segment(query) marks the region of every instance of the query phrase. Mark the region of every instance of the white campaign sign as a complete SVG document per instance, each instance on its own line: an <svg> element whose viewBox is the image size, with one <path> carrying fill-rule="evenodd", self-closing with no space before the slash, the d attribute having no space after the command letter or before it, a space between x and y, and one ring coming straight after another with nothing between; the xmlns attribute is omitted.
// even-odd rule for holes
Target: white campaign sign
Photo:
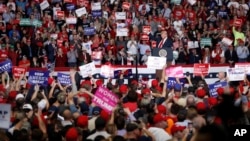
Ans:
<svg viewBox="0 0 250 141"><path fill-rule="evenodd" d="M94 62L90 62L92 63L89 63L85 65L83 65L79 67L81 76L84 77L84 78L89 76L90 75L94 75L96 72L96 70Z"/></svg>
<svg viewBox="0 0 250 141"><path fill-rule="evenodd" d="M109 65L102 65L101 67L100 74L101 76L106 78L110 78L114 77L114 68Z"/></svg>
<svg viewBox="0 0 250 141"><path fill-rule="evenodd" d="M229 81L240 81L244 80L245 76L245 69L243 68L227 68L227 75L229 79Z"/></svg>
<svg viewBox="0 0 250 141"><path fill-rule="evenodd" d="M43 1L41 4L40 2L40 6L41 10L43 10L50 6L47 0Z"/></svg>
<svg viewBox="0 0 250 141"><path fill-rule="evenodd" d="M116 35L117 36L128 36L128 29L126 28L117 28L116 32L117 30Z"/></svg>
<svg viewBox="0 0 250 141"><path fill-rule="evenodd" d="M125 20L126 18L126 12L116 12L115 15L116 20Z"/></svg>
<svg viewBox="0 0 250 141"><path fill-rule="evenodd" d="M198 48L199 47L198 42L199 41L188 41L188 49Z"/></svg>
<svg viewBox="0 0 250 141"><path fill-rule="evenodd" d="M164 57L159 57L149 56L148 59L147 64L147 68L153 69L157 69L161 70L164 66L165 64L166 66L166 58Z"/></svg>
<svg viewBox="0 0 250 141"><path fill-rule="evenodd" d="M101 2L96 2L98 3L91 3L91 10L93 11L97 10L101 10Z"/></svg>
<svg viewBox="0 0 250 141"><path fill-rule="evenodd" d="M81 17L82 15L87 14L86 8L84 7L78 9L76 9L75 12L77 16L77 17Z"/></svg>
<svg viewBox="0 0 250 141"><path fill-rule="evenodd" d="M11 122L10 123L11 113L11 105L9 104L0 104L0 128L5 129L6 129L10 128Z"/></svg>
<svg viewBox="0 0 250 141"><path fill-rule="evenodd" d="M228 38L224 37L222 40L222 44L223 43L227 45L231 45L233 41L234 40L232 40Z"/></svg>
<svg viewBox="0 0 250 141"><path fill-rule="evenodd" d="M250 74L250 63L236 63L235 66L235 68L244 68L246 74Z"/></svg>
<svg viewBox="0 0 250 141"><path fill-rule="evenodd" d="M192 5L193 5L198 1L196 0L188 0L188 2Z"/></svg>
<svg viewBox="0 0 250 141"><path fill-rule="evenodd" d="M66 23L69 24L76 24L77 22L77 18L72 17L70 18L66 18Z"/></svg>

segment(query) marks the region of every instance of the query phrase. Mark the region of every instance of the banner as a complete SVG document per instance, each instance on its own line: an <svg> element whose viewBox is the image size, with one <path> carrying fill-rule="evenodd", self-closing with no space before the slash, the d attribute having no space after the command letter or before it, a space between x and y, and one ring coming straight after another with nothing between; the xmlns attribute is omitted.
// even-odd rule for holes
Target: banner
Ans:
<svg viewBox="0 0 250 141"><path fill-rule="evenodd" d="M172 89L177 82L175 77L168 77L167 86L168 89ZM182 84L183 88L186 83L186 78L181 78L179 79L181 86Z"/></svg>
<svg viewBox="0 0 250 141"><path fill-rule="evenodd" d="M5 72L5 71L10 72L12 67L12 63L11 60L7 59L9 60L4 61L0 63L0 73Z"/></svg>
<svg viewBox="0 0 250 141"><path fill-rule="evenodd" d="M147 34L151 32L151 26L143 26L142 29L143 33L146 33Z"/></svg>
<svg viewBox="0 0 250 141"><path fill-rule="evenodd" d="M94 35L95 33L95 28L93 27L85 27L84 30L84 35L91 36L89 35Z"/></svg>
<svg viewBox="0 0 250 141"><path fill-rule="evenodd" d="M181 0L171 0L171 3L176 4L180 4L181 2Z"/></svg>
<svg viewBox="0 0 250 141"><path fill-rule="evenodd" d="M219 82L217 83L216 83L208 85L210 96L211 97L216 97L214 98L218 97L217 89L221 87L223 88L227 86L227 82Z"/></svg>
<svg viewBox="0 0 250 141"><path fill-rule="evenodd" d="M32 70L31 70L29 72L28 83L32 85L36 85L35 84L47 86L48 84L49 71Z"/></svg>
<svg viewBox="0 0 250 141"><path fill-rule="evenodd" d="M83 78L90 77L88 76L93 75L97 72L96 71L95 63L93 62L86 64L79 67L80 73Z"/></svg>
<svg viewBox="0 0 250 141"><path fill-rule="evenodd" d="M11 118L11 105L9 104L0 104L0 128L5 129L9 129L11 125L11 120L10 122Z"/></svg>
<svg viewBox="0 0 250 141"><path fill-rule="evenodd" d="M100 106L101 108L109 113L111 113L116 106L119 100L119 98L109 90L108 89L103 87L99 87L96 91L92 101L96 106Z"/></svg>
<svg viewBox="0 0 250 141"><path fill-rule="evenodd" d="M188 49L198 48L199 46L198 41L188 41Z"/></svg>
<svg viewBox="0 0 250 141"><path fill-rule="evenodd" d="M84 7L78 9L76 9L75 12L77 16L77 17L81 17L82 15L87 14L86 8Z"/></svg>
<svg viewBox="0 0 250 141"><path fill-rule="evenodd" d="M194 74L195 76L199 76L203 75L204 76L208 74L209 72L210 64L200 64L196 63L196 65L195 63L193 67L194 69Z"/></svg>
<svg viewBox="0 0 250 141"><path fill-rule="evenodd" d="M125 20L126 18L126 12L115 12L115 16L116 20Z"/></svg>
<svg viewBox="0 0 250 141"><path fill-rule="evenodd" d="M116 36L128 36L128 29L126 28L117 28L116 31Z"/></svg>
<svg viewBox="0 0 250 141"><path fill-rule="evenodd" d="M19 79L21 76L26 74L26 68L24 67L13 66L12 71L14 78L15 78Z"/></svg>
<svg viewBox="0 0 250 141"><path fill-rule="evenodd" d="M96 2L98 3L91 3L91 10L94 11L101 10L101 2Z"/></svg>
<svg viewBox="0 0 250 141"><path fill-rule="evenodd" d="M188 3L192 5L193 5L198 1L196 0L188 0Z"/></svg>
<svg viewBox="0 0 250 141"><path fill-rule="evenodd" d="M21 21L20 22L19 25L22 26L32 26L41 27L42 26L42 22L38 20L34 19L31 21L31 19L27 18L23 18L19 20Z"/></svg>
<svg viewBox="0 0 250 141"><path fill-rule="evenodd" d="M71 81L70 75L68 74L66 74L58 72L57 75L57 80L60 84L64 85L68 85L72 84Z"/></svg>
<svg viewBox="0 0 250 141"><path fill-rule="evenodd" d="M100 75L105 78L113 78L114 76L114 68L110 65L102 65L100 71Z"/></svg>
<svg viewBox="0 0 250 141"><path fill-rule="evenodd" d="M127 69L125 70L115 70L114 73L114 78L119 78L119 77L123 72L123 77L127 77L132 76L132 69Z"/></svg>
<svg viewBox="0 0 250 141"><path fill-rule="evenodd" d="M233 42L234 41L228 38L224 37L221 42L227 45L231 45Z"/></svg>
<svg viewBox="0 0 250 141"><path fill-rule="evenodd" d="M65 19L67 24L76 24L77 22L77 18L73 17L70 17Z"/></svg>
<svg viewBox="0 0 250 141"><path fill-rule="evenodd" d="M50 6L47 0L43 1L41 4L40 2L40 6L41 10L43 10Z"/></svg>
<svg viewBox="0 0 250 141"><path fill-rule="evenodd" d="M103 54L102 51L93 51L91 55L92 60L101 60L103 58Z"/></svg>
<svg viewBox="0 0 250 141"><path fill-rule="evenodd" d="M164 57L148 56L147 67L148 68L153 69L162 70L162 69L166 64L166 58Z"/></svg>
<svg viewBox="0 0 250 141"><path fill-rule="evenodd" d="M212 42L211 38L201 38L200 43L200 45L203 49L204 47L205 46L210 46L211 47L212 46Z"/></svg>
<svg viewBox="0 0 250 141"><path fill-rule="evenodd" d="M102 17L102 11L98 10L99 11L92 11L91 15L92 13L92 17Z"/></svg>
<svg viewBox="0 0 250 141"><path fill-rule="evenodd" d="M244 80L245 76L245 69L243 68L227 68L227 76L230 82L231 81L240 81Z"/></svg>
<svg viewBox="0 0 250 141"><path fill-rule="evenodd" d="M122 8L126 10L129 10L130 6L131 6L129 2L123 2L122 4Z"/></svg>
<svg viewBox="0 0 250 141"><path fill-rule="evenodd" d="M235 68L244 68L246 74L250 74L250 63L236 63L235 66Z"/></svg>
<svg viewBox="0 0 250 141"><path fill-rule="evenodd" d="M168 68L165 70L167 75L168 75L168 77L183 78L184 77L183 72L183 68L180 66L176 67L172 66L169 68Z"/></svg>

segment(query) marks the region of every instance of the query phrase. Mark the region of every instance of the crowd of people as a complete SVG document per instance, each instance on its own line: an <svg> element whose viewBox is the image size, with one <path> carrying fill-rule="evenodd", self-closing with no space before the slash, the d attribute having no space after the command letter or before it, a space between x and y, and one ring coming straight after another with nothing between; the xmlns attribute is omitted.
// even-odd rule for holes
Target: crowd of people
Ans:
<svg viewBox="0 0 250 141"><path fill-rule="evenodd" d="M176 84L169 87L167 83L168 75L162 70L162 78L157 78L149 83L144 81L130 80L128 84L123 83L123 72L115 84L110 81L105 84L103 79L95 80L91 76L83 79L77 71L77 67L94 61L97 65L109 63L113 65L133 65L137 63L146 66L148 57L152 54L153 49L162 47L161 37L167 43L167 47L171 48L174 56L172 64L192 64L196 63L227 64L231 66L238 62L246 62L250 61L249 47L250 43L250 23L249 0L101 0L48 0L48 5L44 4L42 0L0 0L0 61L10 59L13 66L36 68L70 67L70 77L72 85L68 86L62 85L52 76L48 77L48 86L30 85L25 74L18 78L12 78L12 74L7 72L1 73L0 96L0 103L11 104L11 127L0 131L0 141L43 141L47 140L68 141L184 141L226 141L231 139L230 130L232 125L249 125L250 91L249 93L250 78L247 74L245 80L238 82L227 81L225 72L220 72L216 83L227 82L229 86L217 88L217 97L212 97L209 93L208 87L203 77L194 77L186 76L186 85L181 85L178 79ZM105 87L118 97L119 101L110 113L92 102L93 98L98 87ZM126 12L126 20L116 20L116 12ZM128 32L123 36L117 36L117 30L126 28ZM85 6L86 12L80 15L75 11ZM101 3L99 10L93 10L93 4ZM151 31L144 33L144 26L149 26ZM75 23L67 22L66 18L76 19ZM85 29L94 29L94 31L87 35ZM1 115L5 114L1 110Z"/></svg>

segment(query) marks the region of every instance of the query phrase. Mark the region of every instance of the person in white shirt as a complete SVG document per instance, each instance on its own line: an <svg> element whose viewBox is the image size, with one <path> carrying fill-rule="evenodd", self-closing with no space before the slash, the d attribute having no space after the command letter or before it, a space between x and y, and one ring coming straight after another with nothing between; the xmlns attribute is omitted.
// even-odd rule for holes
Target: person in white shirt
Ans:
<svg viewBox="0 0 250 141"><path fill-rule="evenodd" d="M166 129L167 125L166 119L160 114L157 114L153 116L153 122L154 122L152 127L151 127L147 130L152 133L154 135L155 139L155 141L167 141L171 139L172 139L172 135L171 137L164 129Z"/></svg>
<svg viewBox="0 0 250 141"><path fill-rule="evenodd" d="M140 50L140 58L143 58L141 57L145 55L147 50L150 50L150 46L148 45L146 40L143 40L141 45L139 42L138 47Z"/></svg>
<svg viewBox="0 0 250 141"><path fill-rule="evenodd" d="M108 131L105 131L106 122L102 117L98 117L95 121L95 124L96 132L86 138L89 140L94 140L97 136L101 135L101 136L105 137L105 139L109 138L111 135L106 132Z"/></svg>
<svg viewBox="0 0 250 141"><path fill-rule="evenodd" d="M150 12L150 7L144 0L143 5L142 3L139 7L139 12L142 12L142 10L146 10L147 13Z"/></svg>
<svg viewBox="0 0 250 141"><path fill-rule="evenodd" d="M169 17L170 19L170 15L172 11L171 10L169 7L169 4L168 3L164 3L164 9L161 10L161 15L162 13L163 17L168 19Z"/></svg>
<svg viewBox="0 0 250 141"><path fill-rule="evenodd" d="M242 39L238 39L238 44L239 44L236 51L239 59L238 62L246 62L247 60L248 55L249 57L249 52L248 48L244 45L244 41Z"/></svg>
<svg viewBox="0 0 250 141"><path fill-rule="evenodd" d="M142 56L141 60L141 64L146 65L147 65L148 57L149 56L151 55L151 52L149 48L147 51L146 49L145 55Z"/></svg>

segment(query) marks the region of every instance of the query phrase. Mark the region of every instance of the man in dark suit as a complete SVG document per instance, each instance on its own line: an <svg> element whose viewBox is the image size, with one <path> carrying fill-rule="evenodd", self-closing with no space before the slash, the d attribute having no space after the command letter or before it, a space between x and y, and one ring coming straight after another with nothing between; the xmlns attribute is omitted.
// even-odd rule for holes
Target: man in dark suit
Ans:
<svg viewBox="0 0 250 141"><path fill-rule="evenodd" d="M227 63L231 64L230 65L230 66L234 66L235 62L239 61L238 60L237 52L235 51L233 46L231 44L228 49L225 51L225 56L224 54L226 62Z"/></svg>
<svg viewBox="0 0 250 141"><path fill-rule="evenodd" d="M22 55L23 55L27 56L28 60L32 62L33 58L33 57L37 57L38 53L38 49L37 46L31 44L31 40L29 39L28 38L27 42L22 49Z"/></svg>

